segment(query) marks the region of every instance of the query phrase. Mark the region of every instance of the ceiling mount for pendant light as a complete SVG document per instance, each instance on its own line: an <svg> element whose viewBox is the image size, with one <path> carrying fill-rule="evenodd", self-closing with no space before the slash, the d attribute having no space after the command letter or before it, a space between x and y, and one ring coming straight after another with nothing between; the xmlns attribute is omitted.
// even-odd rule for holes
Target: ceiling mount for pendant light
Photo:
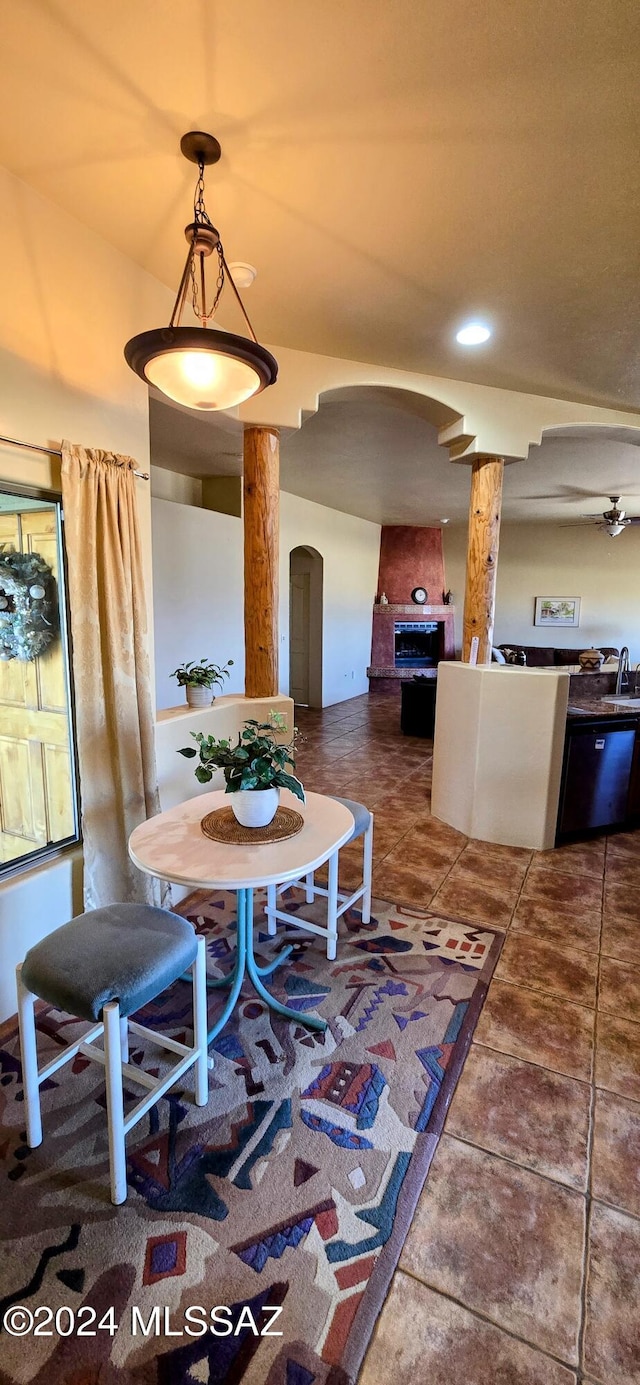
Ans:
<svg viewBox="0 0 640 1385"><path fill-rule="evenodd" d="M198 165L199 171L194 200L194 220L184 229L189 248L169 325L139 334L126 343L124 353L128 364L141 378L177 402L189 408L212 411L232 408L274 383L277 378L278 366L272 354L259 344L226 261L219 233L208 216L204 201L204 167L218 162L221 155L220 143L206 132L190 132L181 137L180 148L184 156ZM220 330L212 322L226 281L230 284L249 330L250 339ZM212 299L207 298L205 264L212 255L218 270ZM200 326L180 326L182 315L188 297Z"/></svg>

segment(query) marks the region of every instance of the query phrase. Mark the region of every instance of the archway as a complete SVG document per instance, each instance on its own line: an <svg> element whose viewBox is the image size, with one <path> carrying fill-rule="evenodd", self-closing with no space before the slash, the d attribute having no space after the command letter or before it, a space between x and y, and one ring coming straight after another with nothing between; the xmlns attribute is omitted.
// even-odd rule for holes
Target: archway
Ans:
<svg viewBox="0 0 640 1385"><path fill-rule="evenodd" d="M290 551L289 653L290 668L289 693L297 704L320 708L322 704L322 636L323 614L323 560L321 554L311 546L301 545Z"/></svg>

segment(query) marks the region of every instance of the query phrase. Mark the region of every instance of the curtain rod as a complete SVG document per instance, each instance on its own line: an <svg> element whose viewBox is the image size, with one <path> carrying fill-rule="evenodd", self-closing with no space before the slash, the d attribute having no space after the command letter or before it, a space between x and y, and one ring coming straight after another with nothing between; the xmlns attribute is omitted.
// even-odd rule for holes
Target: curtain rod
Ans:
<svg viewBox="0 0 640 1385"><path fill-rule="evenodd" d="M2 435L0 435L0 443L8 444L19 447L61 457L62 457L62 449L29 443L13 438ZM149 480L149 473L145 473L135 470L134 475L140 479Z"/></svg>

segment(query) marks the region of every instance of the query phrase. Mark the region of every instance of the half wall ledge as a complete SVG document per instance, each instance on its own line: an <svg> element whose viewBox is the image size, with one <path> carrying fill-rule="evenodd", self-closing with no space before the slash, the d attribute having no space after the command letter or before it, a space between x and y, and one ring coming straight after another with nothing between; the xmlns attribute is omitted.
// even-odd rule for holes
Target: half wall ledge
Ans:
<svg viewBox="0 0 640 1385"><path fill-rule="evenodd" d="M281 694L267 698L248 698L241 694L229 694L216 697L211 706L198 709L183 705L158 711L156 719L156 754L161 810L166 810L197 795L224 787L223 771L217 771L211 783L202 785L196 780L194 772L195 762L178 754L180 749L192 743L190 734L200 732L220 738L235 738L242 729L246 719L267 720L270 711L280 712L285 718L287 725L286 739L292 735L294 723L294 704L291 698Z"/></svg>

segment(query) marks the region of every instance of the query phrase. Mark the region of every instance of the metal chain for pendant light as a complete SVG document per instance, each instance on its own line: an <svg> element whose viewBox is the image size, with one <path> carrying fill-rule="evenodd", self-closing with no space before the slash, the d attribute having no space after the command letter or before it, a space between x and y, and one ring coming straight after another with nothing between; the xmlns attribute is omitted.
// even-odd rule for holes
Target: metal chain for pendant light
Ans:
<svg viewBox="0 0 640 1385"><path fill-rule="evenodd" d="M206 225L212 228L212 224L206 210L204 199L204 192L205 188L204 177L204 162L200 159L198 165L199 171L194 198L194 219L197 223Z"/></svg>
<svg viewBox="0 0 640 1385"><path fill-rule="evenodd" d="M200 293L196 273L195 256L192 257L190 267L192 308L195 316L203 323L211 319L216 312L224 284L225 277L223 248L219 238L215 248L218 258L218 273L214 298L212 305L208 311L204 311L205 305L200 303ZM215 230L207 212L204 200L204 162L199 159L198 164L199 171L194 198L194 220L196 224L203 225ZM204 258L201 252L199 256L201 279L204 284L203 263Z"/></svg>

